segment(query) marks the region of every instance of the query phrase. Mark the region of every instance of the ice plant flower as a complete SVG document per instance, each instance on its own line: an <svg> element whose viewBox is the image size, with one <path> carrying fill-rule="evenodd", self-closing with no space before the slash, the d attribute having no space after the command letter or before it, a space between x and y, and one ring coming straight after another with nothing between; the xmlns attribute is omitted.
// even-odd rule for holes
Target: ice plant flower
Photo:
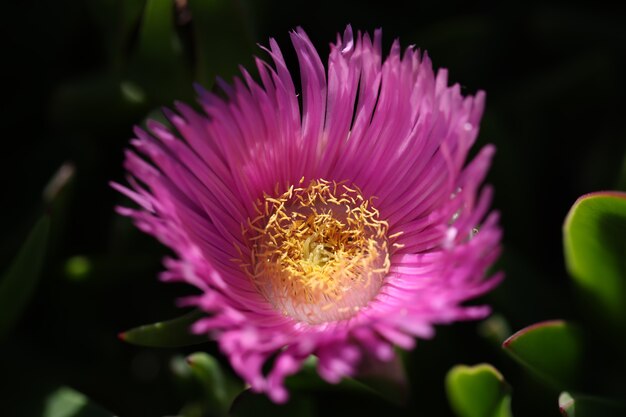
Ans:
<svg viewBox="0 0 626 417"><path fill-rule="evenodd" d="M459 85L448 86L446 69L434 72L429 57L410 46L403 53L397 40L385 60L382 55L381 32L354 35L349 26L331 47L327 70L303 29L290 33L300 67L301 95L297 91L277 43L272 39L267 50L273 65L257 58L258 82L245 69L232 86L220 80L221 95L198 89L202 113L176 102L175 111L164 110L170 127L151 120L145 130L138 128L125 162L130 186L112 185L140 205L138 209L118 208L119 213L132 217L138 228L156 237L176 254L164 261L163 281L182 280L198 288L200 293L183 299L181 305L194 305L208 314L191 328L216 340L234 368L257 392L266 392L276 403L288 399L283 379L297 371L308 355L318 356L318 373L330 383L357 372L363 359L391 360L394 346L411 349L417 338L431 338L434 325L487 316L487 306L467 306L463 303L493 288L500 276L486 277L486 271L498 255L500 235L497 213L489 213L491 190L481 185L495 149L486 145L470 163L465 161L477 135L484 104L484 93L463 97Z"/></svg>

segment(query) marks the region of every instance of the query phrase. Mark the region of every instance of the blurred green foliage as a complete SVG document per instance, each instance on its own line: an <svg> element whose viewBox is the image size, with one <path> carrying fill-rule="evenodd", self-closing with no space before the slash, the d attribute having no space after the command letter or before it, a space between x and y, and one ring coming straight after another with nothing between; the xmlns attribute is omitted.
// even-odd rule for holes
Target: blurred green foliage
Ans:
<svg viewBox="0 0 626 417"><path fill-rule="evenodd" d="M180 317L167 321L159 322L140 326L118 334L119 338L124 341L135 345L151 347L176 347L187 346L206 342L209 339L203 335L196 335L191 332L191 325L206 314L199 311L192 311Z"/></svg>
<svg viewBox="0 0 626 417"><path fill-rule="evenodd" d="M446 379L446 388L451 407L459 417L511 417L510 405L511 401L509 387L500 373L489 364L480 364L472 367L457 365L448 372Z"/></svg>
<svg viewBox="0 0 626 417"><path fill-rule="evenodd" d="M570 273L585 294L589 305L593 306L592 312L601 313L600 318L619 325L626 331L626 260L626 193L618 193L598 192L581 197L574 205L567 216L564 226L564 249L566 264Z"/></svg>
<svg viewBox="0 0 626 417"><path fill-rule="evenodd" d="M54 404L90 398L116 415L137 416L205 413L202 396L188 397L202 385L181 357L203 349L228 371L228 366L213 343L194 347L152 349L123 343L116 338L118 332L181 315L173 300L192 291L184 285L159 283L156 277L166 250L112 211L123 199L106 185L110 180L123 181L122 156L135 124L142 124L147 115L178 100L192 101L194 80L211 89L216 74L229 81L241 63L251 71L251 54L266 56L254 43L267 45L269 36L277 38L294 73L298 65L289 46L288 31L302 25L324 56L329 44L348 22L356 29L383 28L385 48L394 37L428 50L436 66L450 68L450 79L460 83L465 94L484 88L488 97L479 143L494 143L498 150L489 179L496 189L495 207L502 212L505 251L497 268L506 271L506 281L485 299L501 317L497 329L519 329L544 319L561 318L581 325L590 361L583 361L581 392L619 398L626 390L626 359L612 329L577 304L563 261L560 228L566 214L577 197L590 191L624 187L626 175L626 128L622 121L626 66L626 27L619 6L608 2L413 2L222 0L101 0L30 0L5 4L0 29L5 45L4 110L0 116L5 131L0 169L4 192L1 206L0 271L8 271L42 212L50 213L50 243L42 267L41 279L24 311L0 347L0 381L4 387L0 407L9 416L43 416L47 397L57 392ZM446 416L451 414L444 387L446 373L457 363L493 363L514 388L513 415L557 416L557 394L539 385L503 353L494 340L503 335L491 324L461 323L439 328L436 339L421 342L404 360L410 383L407 405L393 405L365 390L310 386L296 391L287 408L278 408L263 398L246 391L234 402L233 415L409 415ZM70 160L75 170L70 192L54 207L42 193L52 175ZM0 307L4 319L9 318L5 305ZM0 286L10 285L5 274Z"/></svg>
<svg viewBox="0 0 626 417"><path fill-rule="evenodd" d="M4 340L10 332L29 302L30 298L38 283L46 250L50 227L50 218L44 215L36 224L9 269L2 277L0 281L0 304L2 308L2 315L0 315L0 341Z"/></svg>

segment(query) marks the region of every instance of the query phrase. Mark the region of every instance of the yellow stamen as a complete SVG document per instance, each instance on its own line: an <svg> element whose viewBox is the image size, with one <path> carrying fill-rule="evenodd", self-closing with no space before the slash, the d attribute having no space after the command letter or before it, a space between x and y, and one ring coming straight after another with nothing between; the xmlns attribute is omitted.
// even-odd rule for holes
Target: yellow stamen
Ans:
<svg viewBox="0 0 626 417"><path fill-rule="evenodd" d="M240 263L257 288L276 309L299 321L314 324L349 318L375 297L390 267L387 232L389 227L387 222L379 219L380 212L372 205L372 198L365 199L357 186L317 179L312 181L306 188L290 186L285 193L279 194L277 185L274 196L265 195L255 209L259 216L248 220L242 229L250 250L250 258ZM303 177L298 184L305 183Z"/></svg>

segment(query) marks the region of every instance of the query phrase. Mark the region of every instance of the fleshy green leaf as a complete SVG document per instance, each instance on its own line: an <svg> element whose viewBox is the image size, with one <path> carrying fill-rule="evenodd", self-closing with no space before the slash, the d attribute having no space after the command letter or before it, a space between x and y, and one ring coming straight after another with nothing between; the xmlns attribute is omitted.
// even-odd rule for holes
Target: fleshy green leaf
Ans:
<svg viewBox="0 0 626 417"><path fill-rule="evenodd" d="M81 393L69 387L61 387L50 393L46 398L42 415L42 417L113 417L113 414L92 403L88 398Z"/></svg>
<svg viewBox="0 0 626 417"><path fill-rule="evenodd" d="M626 413L626 404L612 400L575 394L572 395L567 392L562 392L558 400L559 409L562 415L566 417L623 417Z"/></svg>
<svg viewBox="0 0 626 417"><path fill-rule="evenodd" d="M203 395L206 405L206 410L211 410L212 414L226 415L232 404L235 397L241 393L244 389L243 384L227 376L221 368L217 360L211 356L203 352L197 352L187 357L187 362L193 373L202 386Z"/></svg>
<svg viewBox="0 0 626 417"><path fill-rule="evenodd" d="M503 348L519 363L556 388L565 388L575 386L580 372L579 366L582 358L582 341L578 330L570 324L561 320L554 320L534 324L519 331L507 339L503 344Z"/></svg>
<svg viewBox="0 0 626 417"><path fill-rule="evenodd" d="M50 228L50 216L44 215L36 224L11 265L0 281L0 305L2 309L0 316L0 340L5 337L15 324L28 303L39 280L46 250Z"/></svg>
<svg viewBox="0 0 626 417"><path fill-rule="evenodd" d="M191 333L190 326L204 315L199 311L193 311L185 315L172 320L145 325L120 333L118 338L132 344L151 347L181 347L203 343L207 341L206 335L198 335Z"/></svg>
<svg viewBox="0 0 626 417"><path fill-rule="evenodd" d="M592 297L592 304L600 308L604 308L609 315L617 320L623 320L626 315L626 260L626 193L612 192L601 192L586 195L577 200L567 216L564 226L564 244L566 264L569 272L583 290Z"/></svg>
<svg viewBox="0 0 626 417"><path fill-rule="evenodd" d="M457 365L450 370L446 377L446 388L450 405L458 417L511 417L509 388L501 374L492 366L488 364L480 364L473 366Z"/></svg>

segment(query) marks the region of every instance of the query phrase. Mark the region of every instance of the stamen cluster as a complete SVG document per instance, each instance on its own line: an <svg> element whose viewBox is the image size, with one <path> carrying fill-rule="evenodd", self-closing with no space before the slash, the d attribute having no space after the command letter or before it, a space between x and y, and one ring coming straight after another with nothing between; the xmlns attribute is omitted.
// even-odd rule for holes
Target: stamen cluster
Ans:
<svg viewBox="0 0 626 417"><path fill-rule="evenodd" d="M302 178L298 187L290 186L284 194L275 193L276 197L265 195L262 201L257 201L257 217L249 220L243 232L251 246L251 259L242 264L255 284L269 301L286 315L311 324L343 319L351 316L374 297L390 267L387 233L389 224L379 218L381 213L372 205L372 199L365 199L357 186L317 179L304 188Z"/></svg>

